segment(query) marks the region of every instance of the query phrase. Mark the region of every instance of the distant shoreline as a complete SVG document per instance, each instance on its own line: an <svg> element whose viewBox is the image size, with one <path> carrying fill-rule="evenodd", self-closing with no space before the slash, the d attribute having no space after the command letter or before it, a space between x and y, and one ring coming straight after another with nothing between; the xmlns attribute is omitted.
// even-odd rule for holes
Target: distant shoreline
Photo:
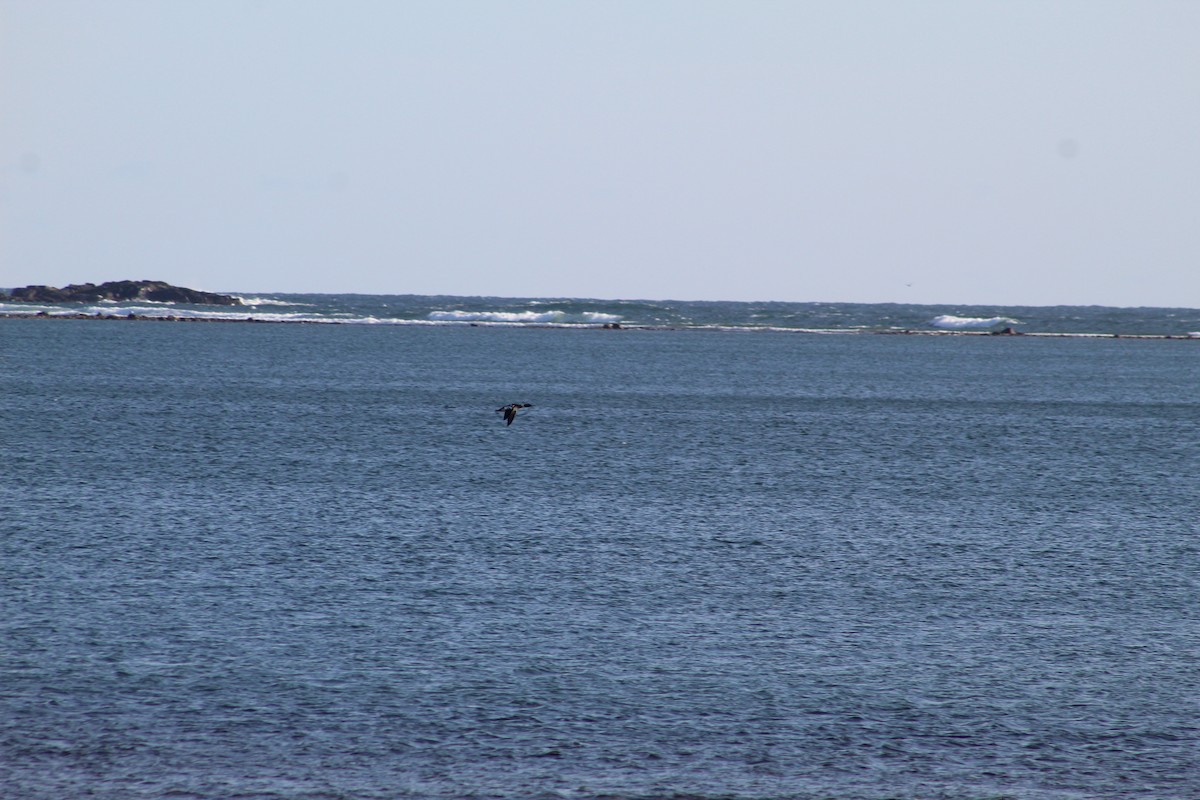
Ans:
<svg viewBox="0 0 1200 800"><path fill-rule="evenodd" d="M1164 334L1125 334L958 330L925 330L917 329L883 330L815 329L769 327L760 330L788 333L820 335L959 336L1002 338L1076 338L1099 339L1180 340L1200 341L1200 336ZM272 320L249 317L199 317L168 315L159 316L132 313L120 314L51 313L40 311L35 313L0 312L0 319L153 322L215 323L282 325L354 325L354 322L335 320ZM518 325L501 325L471 322L447 327L498 327L532 329L656 331L717 331L756 332L753 328L726 329L707 327L690 328L666 325L611 324L597 325L555 325L539 323L525 323Z"/></svg>

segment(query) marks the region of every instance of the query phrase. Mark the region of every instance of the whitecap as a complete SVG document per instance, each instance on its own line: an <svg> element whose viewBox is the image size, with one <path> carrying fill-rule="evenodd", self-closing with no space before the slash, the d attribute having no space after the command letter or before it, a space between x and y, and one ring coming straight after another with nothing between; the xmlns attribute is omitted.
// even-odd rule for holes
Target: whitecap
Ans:
<svg viewBox="0 0 1200 800"><path fill-rule="evenodd" d="M245 306L312 306L315 304L282 300L266 297L247 297L235 295L241 302Z"/></svg>
<svg viewBox="0 0 1200 800"><path fill-rule="evenodd" d="M1000 317L981 318L975 317L963 317L952 315L940 315L928 321L929 325L935 328L946 330L985 330L1019 323L1015 319Z"/></svg>
<svg viewBox="0 0 1200 800"><path fill-rule="evenodd" d="M428 319L439 322L507 324L597 324L617 322L622 318L618 315L595 312L585 312L574 314L569 314L561 310L551 309L544 311L475 311L455 310L433 311L428 314Z"/></svg>
<svg viewBox="0 0 1200 800"><path fill-rule="evenodd" d="M240 307L220 307L212 310L180 307L169 304L138 305L134 304L123 304L118 307L96 305L86 306L70 311L59 311L60 315L79 314L106 317L114 316L119 317L131 316L152 319L166 318L223 321L242 321L247 320L269 322L334 322L339 321L326 316L294 312L288 313L257 312L245 310Z"/></svg>
<svg viewBox="0 0 1200 800"><path fill-rule="evenodd" d="M49 314L64 313L61 307L50 305L22 303L0 303L0 314L20 316L32 316L42 313Z"/></svg>

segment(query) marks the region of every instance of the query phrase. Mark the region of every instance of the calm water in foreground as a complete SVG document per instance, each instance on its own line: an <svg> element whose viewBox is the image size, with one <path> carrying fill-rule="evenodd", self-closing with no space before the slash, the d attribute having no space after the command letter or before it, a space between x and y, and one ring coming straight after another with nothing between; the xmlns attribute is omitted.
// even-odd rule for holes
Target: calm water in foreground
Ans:
<svg viewBox="0 0 1200 800"><path fill-rule="evenodd" d="M0 509L0 796L22 800L532 798L1192 799L1200 792L1200 345L1184 340L818 335L800 333L391 325L224 325L0 319ZM508 428L493 410L511 401L534 403Z"/></svg>

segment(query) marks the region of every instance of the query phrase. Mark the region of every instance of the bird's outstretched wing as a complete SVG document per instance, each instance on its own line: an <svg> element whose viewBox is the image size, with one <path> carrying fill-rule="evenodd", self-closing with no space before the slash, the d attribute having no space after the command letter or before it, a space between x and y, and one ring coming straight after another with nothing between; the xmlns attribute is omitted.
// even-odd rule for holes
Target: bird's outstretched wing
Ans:
<svg viewBox="0 0 1200 800"><path fill-rule="evenodd" d="M511 425L515 418L519 409L532 407L531 403L512 403L496 409L496 413L501 413L507 425Z"/></svg>

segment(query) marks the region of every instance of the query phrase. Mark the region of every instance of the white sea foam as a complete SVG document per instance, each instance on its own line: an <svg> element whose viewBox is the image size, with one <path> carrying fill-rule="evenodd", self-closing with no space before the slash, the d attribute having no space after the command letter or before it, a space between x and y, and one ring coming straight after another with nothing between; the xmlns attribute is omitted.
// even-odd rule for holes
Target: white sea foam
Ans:
<svg viewBox="0 0 1200 800"><path fill-rule="evenodd" d="M11 315L27 315L32 316L42 312L51 313L62 310L57 306L23 303L0 303L0 314Z"/></svg>
<svg viewBox="0 0 1200 800"><path fill-rule="evenodd" d="M619 321L621 316L596 312L584 312L573 314L554 309L545 311L524 311L516 312L494 311L474 311L454 310L429 312L428 319L441 322L507 324L599 324Z"/></svg>
<svg viewBox="0 0 1200 800"><path fill-rule="evenodd" d="M1004 317L978 318L974 317L963 317L952 315L940 315L927 322L932 327L945 330L986 330L1008 325L1018 324L1017 320Z"/></svg>
<svg viewBox="0 0 1200 800"><path fill-rule="evenodd" d="M303 303L281 300L268 297L252 297L240 296L234 295L246 306L287 306L291 307L298 306L314 306L310 303Z"/></svg>
<svg viewBox="0 0 1200 800"><path fill-rule="evenodd" d="M265 312L250 311L239 307L222 307L213 310L190 308L183 308L165 304L139 305L123 304L119 307L87 306L70 310L56 309L51 315L81 314L95 316L109 316L124 317L130 315L155 319L160 318L195 319L220 321L235 320L248 320L268 322L326 322L349 321L318 314Z"/></svg>

